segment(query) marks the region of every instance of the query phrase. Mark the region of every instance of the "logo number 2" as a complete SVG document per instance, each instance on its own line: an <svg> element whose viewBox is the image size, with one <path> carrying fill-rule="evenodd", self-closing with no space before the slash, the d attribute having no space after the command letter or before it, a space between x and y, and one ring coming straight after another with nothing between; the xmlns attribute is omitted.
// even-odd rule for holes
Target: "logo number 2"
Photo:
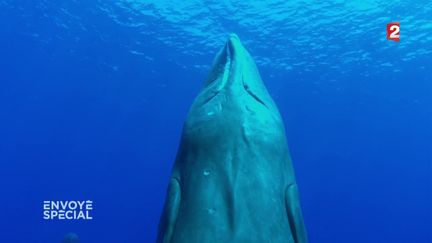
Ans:
<svg viewBox="0 0 432 243"><path fill-rule="evenodd" d="M387 23L387 39L390 40L398 42L400 41L400 23L398 22Z"/></svg>
<svg viewBox="0 0 432 243"><path fill-rule="evenodd" d="M399 32L400 34L400 27L396 25L392 25L390 28L391 33L390 33L389 37L392 39L399 39L400 37Z"/></svg>

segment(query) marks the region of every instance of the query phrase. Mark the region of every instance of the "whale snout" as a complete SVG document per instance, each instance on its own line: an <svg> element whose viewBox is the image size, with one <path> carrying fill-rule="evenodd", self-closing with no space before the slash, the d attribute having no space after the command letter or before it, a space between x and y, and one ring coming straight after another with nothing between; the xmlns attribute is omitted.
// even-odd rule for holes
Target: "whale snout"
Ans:
<svg viewBox="0 0 432 243"><path fill-rule="evenodd" d="M195 107L202 107L206 106L204 110L211 109L208 107L218 107L229 106L253 107L257 105L261 105L268 110L272 105L272 101L261 79L257 68L250 54L245 48L236 34L230 34L227 39L224 46L219 53L216 58L204 87L199 96ZM215 111L209 112L212 114L218 113Z"/></svg>
<svg viewBox="0 0 432 243"><path fill-rule="evenodd" d="M230 34L226 43L226 54L229 59L231 59L231 61L234 59L236 59L236 55L239 54L239 51L244 48L241 43L240 39L239 38L236 34Z"/></svg>
<svg viewBox="0 0 432 243"><path fill-rule="evenodd" d="M239 38L236 34L230 34L224 46L220 51L215 60L212 67L208 78L205 84L205 88L210 88L211 92L218 92L224 89L226 90L243 86L243 73L253 71L257 72L256 67L250 55L242 44Z"/></svg>

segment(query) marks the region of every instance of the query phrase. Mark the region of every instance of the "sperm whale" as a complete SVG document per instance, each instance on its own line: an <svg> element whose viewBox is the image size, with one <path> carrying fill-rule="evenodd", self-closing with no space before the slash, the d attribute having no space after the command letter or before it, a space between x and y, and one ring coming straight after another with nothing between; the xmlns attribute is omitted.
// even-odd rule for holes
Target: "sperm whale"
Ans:
<svg viewBox="0 0 432 243"><path fill-rule="evenodd" d="M235 34L231 34L216 58L204 86L193 103L183 128L180 144L170 180L165 203L160 221L157 242L170 243L240 242L244 243L283 242L301 243L308 242L300 205L297 186L287 144L283 122L279 112L262 81L254 61Z"/></svg>

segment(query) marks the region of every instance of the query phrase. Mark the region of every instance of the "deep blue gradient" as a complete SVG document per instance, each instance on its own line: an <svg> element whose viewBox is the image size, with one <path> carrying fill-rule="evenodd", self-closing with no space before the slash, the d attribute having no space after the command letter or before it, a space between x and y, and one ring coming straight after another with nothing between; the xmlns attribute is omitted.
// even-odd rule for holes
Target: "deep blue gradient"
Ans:
<svg viewBox="0 0 432 243"><path fill-rule="evenodd" d="M253 3L184 2L175 4L163 1L146 4L135 1L0 1L0 242L60 242L68 232L75 232L85 243L153 242L172 165L175 157L182 126L190 105L200 89L212 60L228 33L236 32L256 59L263 79L279 107L287 129L287 136L299 186L304 217L311 243L363 243L367 242L400 243L432 243L432 48L432 4L427 1L403 1L391 4L383 1L366 1L362 4L324 3L285 1L262 4L258 1ZM42 201L47 200L88 200L94 200L94 219L90 221L48 221L42 219ZM385 24L391 21L401 21L401 43L385 40Z"/></svg>

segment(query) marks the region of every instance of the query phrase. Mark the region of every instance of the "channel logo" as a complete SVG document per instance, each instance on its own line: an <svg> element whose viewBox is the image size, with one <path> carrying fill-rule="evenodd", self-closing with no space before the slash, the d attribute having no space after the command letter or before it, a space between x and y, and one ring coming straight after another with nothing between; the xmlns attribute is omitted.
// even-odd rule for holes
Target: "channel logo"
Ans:
<svg viewBox="0 0 432 243"><path fill-rule="evenodd" d="M400 40L400 23L398 22L387 23L387 40L389 40L399 42Z"/></svg>

